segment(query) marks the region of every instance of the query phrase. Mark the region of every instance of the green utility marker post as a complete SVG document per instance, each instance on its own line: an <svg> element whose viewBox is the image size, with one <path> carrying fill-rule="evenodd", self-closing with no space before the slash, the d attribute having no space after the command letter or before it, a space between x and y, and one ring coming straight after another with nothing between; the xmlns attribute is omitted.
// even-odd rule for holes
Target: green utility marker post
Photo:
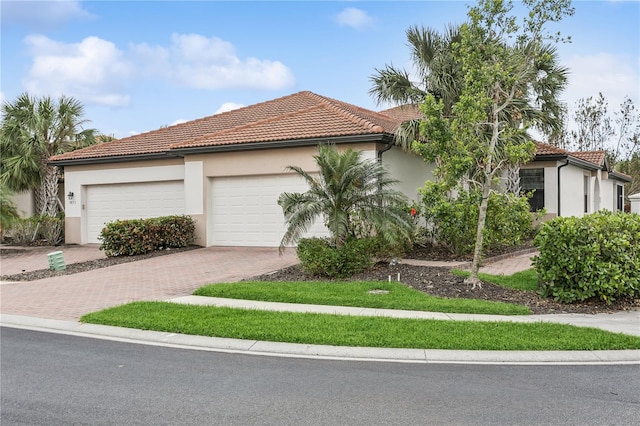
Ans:
<svg viewBox="0 0 640 426"><path fill-rule="evenodd" d="M66 269L65 261L64 260L62 251L55 251L57 252L52 252L48 254L48 258L50 267L50 269L57 271L61 271Z"/></svg>

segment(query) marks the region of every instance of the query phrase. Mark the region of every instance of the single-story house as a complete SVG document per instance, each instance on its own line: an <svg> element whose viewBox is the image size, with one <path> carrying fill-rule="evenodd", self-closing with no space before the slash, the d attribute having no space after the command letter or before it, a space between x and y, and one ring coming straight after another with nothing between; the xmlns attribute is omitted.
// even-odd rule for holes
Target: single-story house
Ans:
<svg viewBox="0 0 640 426"><path fill-rule="evenodd" d="M300 166L310 173L318 170L314 159L319 143L330 143L363 151L365 157L380 160L400 183L398 189L415 201L418 197L418 188L433 176L433 166L425 163L421 157L393 146L394 132L403 121L416 117L417 110L399 107L380 112L375 112L309 92L305 91L284 97L180 124L54 156L51 163L65 168L65 242L74 244L99 243L98 237L105 223L118 219L143 218L175 214L189 214L196 222L196 244L204 246L278 246L285 230L284 218L277 200L282 192L305 192L306 184L299 176L285 171L288 165ZM326 231L320 225L311 233L320 234Z"/></svg>
<svg viewBox="0 0 640 426"><path fill-rule="evenodd" d="M620 211L624 209L624 183L631 181L631 177L621 173L615 172L609 167L605 151L572 152L544 143L536 142L536 152L534 160L520 167L520 185L523 191L534 191L530 202L533 211L545 208L547 214L546 218L561 216L579 216L605 209L611 211Z"/></svg>
<svg viewBox="0 0 640 426"><path fill-rule="evenodd" d="M330 143L364 152L365 157L380 160L400 183L397 188L413 200L418 200L418 189L433 178L434 165L425 163L421 157L394 146L394 132L403 121L421 117L417 108L401 107L375 112L306 91L219 114L58 155L51 158L51 163L65 168L65 242L73 244L97 243L104 224L117 219L131 219L177 214L191 215L196 222L196 244L204 246L278 246L285 231L284 217L277 201L281 192L306 192L306 183L297 175L286 171L286 166L295 165L309 172L318 171L314 158L319 144ZM603 153L573 153L539 142L535 160L521 167L521 186L526 190L535 190L531 209L546 208L549 217L585 214L602 209L619 210L623 199L622 183L631 179L609 169ZM314 235L326 235L326 229L318 225L309 232Z"/></svg>

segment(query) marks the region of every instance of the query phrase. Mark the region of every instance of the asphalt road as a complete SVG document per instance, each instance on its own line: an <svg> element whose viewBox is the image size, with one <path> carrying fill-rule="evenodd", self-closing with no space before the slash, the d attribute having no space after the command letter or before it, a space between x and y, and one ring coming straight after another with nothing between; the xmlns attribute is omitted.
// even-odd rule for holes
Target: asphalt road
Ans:
<svg viewBox="0 0 640 426"><path fill-rule="evenodd" d="M584 366L511 366L389 363L315 360L230 354L150 346L6 328L0 329L0 423L4 426L21 424L38 425L161 425L516 425L636 425L640 416L640 368L636 365Z"/></svg>

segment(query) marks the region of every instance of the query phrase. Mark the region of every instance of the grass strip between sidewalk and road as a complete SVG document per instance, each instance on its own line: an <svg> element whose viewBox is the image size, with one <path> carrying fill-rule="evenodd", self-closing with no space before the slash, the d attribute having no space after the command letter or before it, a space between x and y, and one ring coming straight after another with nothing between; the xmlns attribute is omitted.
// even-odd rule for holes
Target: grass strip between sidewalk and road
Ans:
<svg viewBox="0 0 640 426"><path fill-rule="evenodd" d="M274 302L340 306L348 306L368 308L412 310L451 313L510 315L530 315L530 309L525 306L514 304L473 299L450 299L431 296L396 282L372 281L340 282L261 282L243 282L207 285L195 291L193 295Z"/></svg>
<svg viewBox="0 0 640 426"><path fill-rule="evenodd" d="M608 332L597 329L547 323L523 324L519 323L401 319L380 317L362 317L305 313L276 312L218 307L185 305L168 302L134 302L83 316L81 322L156 331L205 336L306 344L367 347L465 350L607 350L640 349L640 337Z"/></svg>

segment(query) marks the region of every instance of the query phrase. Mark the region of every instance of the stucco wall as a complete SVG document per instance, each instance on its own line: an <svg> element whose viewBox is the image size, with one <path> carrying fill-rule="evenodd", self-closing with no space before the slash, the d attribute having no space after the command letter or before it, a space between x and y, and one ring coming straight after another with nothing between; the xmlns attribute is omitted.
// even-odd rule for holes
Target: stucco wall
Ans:
<svg viewBox="0 0 640 426"><path fill-rule="evenodd" d="M590 175L588 171L570 164L561 169L561 201L560 212L561 216L582 216L585 214L584 209L584 178L585 174ZM592 212L593 197L591 193L594 185L590 177L589 213Z"/></svg>
<svg viewBox="0 0 640 426"><path fill-rule="evenodd" d="M435 180L433 173L435 165L426 163L421 157L415 154L401 150L400 148L394 148L383 153L382 158L382 162L392 176L400 181L396 188L408 196L413 201L420 201L420 197L418 189L423 187L427 180Z"/></svg>
<svg viewBox="0 0 640 426"><path fill-rule="evenodd" d="M72 199L65 197L65 242L69 244L86 244L86 220L85 216L86 190L88 186L95 185L180 180L184 179L185 169L181 159L169 159L161 161L145 161L124 163L71 166L65 166L65 189L66 193L73 192L74 195Z"/></svg>
<svg viewBox="0 0 640 426"><path fill-rule="evenodd" d="M22 217L28 217L32 216L35 212L35 203L32 191L27 191L13 194L9 197L15 204L19 214Z"/></svg>
<svg viewBox="0 0 640 426"><path fill-rule="evenodd" d="M185 188L189 189L186 193L185 213L194 216L199 215L201 224L196 228L198 240L209 243L211 239L209 233L212 201L211 178L220 177L277 175L291 173L286 170L288 166L297 166L308 172L312 173L317 171L317 165L313 156L317 155L319 149L315 146L303 147L248 151L222 152L213 154L206 154L190 155L185 157ZM363 158L374 159L378 156L375 143L362 143L360 144L337 145L338 150L351 149L363 151Z"/></svg>
<svg viewBox="0 0 640 426"><path fill-rule="evenodd" d="M86 244L86 211L84 205L87 196L86 188L91 185L183 180L185 189L185 214L191 215L196 221L196 240L200 245L207 241L206 232L210 191L208 185L212 177L265 175L286 173L286 167L290 165L298 166L310 172L317 171L317 166L313 157L317 153L317 147L304 147L248 151L226 152L210 154L191 155L184 158L174 158L162 160L76 166L65 166L66 191L75 193L71 201L65 197L66 215L66 242L73 244ZM364 151L364 158L376 159L377 155L376 143L337 145L340 150L348 148Z"/></svg>
<svg viewBox="0 0 640 426"><path fill-rule="evenodd" d="M600 203L598 206L594 205L594 211L604 209L612 211L616 210L615 198L614 194L615 188L615 181L611 180L607 178L608 174L602 170L598 172L600 183L599 187L600 195Z"/></svg>

